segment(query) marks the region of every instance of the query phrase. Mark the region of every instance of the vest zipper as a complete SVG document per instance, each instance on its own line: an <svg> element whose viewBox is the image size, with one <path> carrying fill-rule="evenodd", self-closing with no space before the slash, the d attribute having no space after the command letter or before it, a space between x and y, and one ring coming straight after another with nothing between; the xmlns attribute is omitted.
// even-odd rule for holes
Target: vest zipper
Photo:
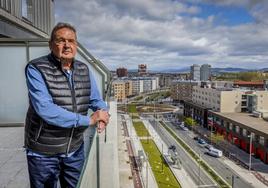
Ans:
<svg viewBox="0 0 268 188"><path fill-rule="evenodd" d="M76 112L77 112L77 108L75 95L74 84L74 78L73 80L74 75L74 71L73 71L71 76L71 80L72 84L71 85L69 80L68 78L68 83L70 90L71 88L72 101L73 111ZM68 155L72 139L74 132L74 127L72 127L69 140L68 143L66 151L66 156Z"/></svg>
<svg viewBox="0 0 268 188"><path fill-rule="evenodd" d="M35 141L37 141L40 135L41 131L43 127L43 123L44 125L43 120L40 120L40 126L36 136L35 137Z"/></svg>

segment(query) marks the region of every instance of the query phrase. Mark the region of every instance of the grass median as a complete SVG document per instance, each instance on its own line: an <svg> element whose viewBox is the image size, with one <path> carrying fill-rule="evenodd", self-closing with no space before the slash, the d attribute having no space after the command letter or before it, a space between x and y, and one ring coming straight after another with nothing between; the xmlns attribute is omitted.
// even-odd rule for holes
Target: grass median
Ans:
<svg viewBox="0 0 268 188"><path fill-rule="evenodd" d="M192 156L192 158L196 160L196 162L200 162L200 166L206 171L221 188L227 188L231 187L229 185L225 183L225 181L212 170L203 160L199 161L199 156L187 145L169 128L161 121L160 120L161 125L169 132L180 145Z"/></svg>
<svg viewBox="0 0 268 188"><path fill-rule="evenodd" d="M179 188L181 187L175 176L173 174L169 167L166 163L157 147L152 139L147 140L141 140L141 143L145 152L148 156L149 162L151 167L157 183L159 188L164 188L168 187L173 188Z"/></svg>

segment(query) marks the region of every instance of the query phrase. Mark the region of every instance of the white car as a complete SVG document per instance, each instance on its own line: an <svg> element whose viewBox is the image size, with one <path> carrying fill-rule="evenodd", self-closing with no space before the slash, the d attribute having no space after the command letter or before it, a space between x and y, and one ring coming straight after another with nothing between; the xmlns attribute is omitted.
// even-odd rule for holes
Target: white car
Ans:
<svg viewBox="0 0 268 188"><path fill-rule="evenodd" d="M206 151L207 154L212 156L215 157L222 157L223 154L221 150L217 149L212 147L213 148L208 149L207 153Z"/></svg>
<svg viewBox="0 0 268 188"><path fill-rule="evenodd" d="M184 127L181 128L185 131L188 131L189 129L188 128L184 126Z"/></svg>

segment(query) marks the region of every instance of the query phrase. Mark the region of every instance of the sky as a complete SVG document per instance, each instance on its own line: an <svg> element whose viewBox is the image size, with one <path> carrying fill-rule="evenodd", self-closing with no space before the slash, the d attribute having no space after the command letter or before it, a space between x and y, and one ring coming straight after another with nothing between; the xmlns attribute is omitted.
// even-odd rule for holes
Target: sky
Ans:
<svg viewBox="0 0 268 188"><path fill-rule="evenodd" d="M139 64L147 64L148 70L156 70L179 69L188 67L194 64L209 64L213 67L222 68L231 67L255 69L268 67L268 0L146 0L74 0L72 1L62 0L55 1L55 16L56 22L68 22L77 28L78 41L95 57L111 70L121 67L129 69L137 69Z"/></svg>

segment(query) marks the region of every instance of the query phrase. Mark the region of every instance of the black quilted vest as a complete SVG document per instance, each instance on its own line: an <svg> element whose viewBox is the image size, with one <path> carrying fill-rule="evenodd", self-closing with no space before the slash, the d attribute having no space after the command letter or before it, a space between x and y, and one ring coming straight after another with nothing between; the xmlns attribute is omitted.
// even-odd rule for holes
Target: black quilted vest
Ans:
<svg viewBox="0 0 268 188"><path fill-rule="evenodd" d="M49 54L49 55L31 61L26 67L30 64L39 70L53 99L54 103L69 111L85 115L87 115L90 103L91 87L88 67L83 63L75 60L72 67L73 75L72 87L69 83L68 79L62 70L60 63L53 55ZM77 150L83 142L83 133L87 127L67 128L63 128L46 123L35 111L30 101L25 124L25 147L35 152L48 155L63 154L67 154Z"/></svg>

